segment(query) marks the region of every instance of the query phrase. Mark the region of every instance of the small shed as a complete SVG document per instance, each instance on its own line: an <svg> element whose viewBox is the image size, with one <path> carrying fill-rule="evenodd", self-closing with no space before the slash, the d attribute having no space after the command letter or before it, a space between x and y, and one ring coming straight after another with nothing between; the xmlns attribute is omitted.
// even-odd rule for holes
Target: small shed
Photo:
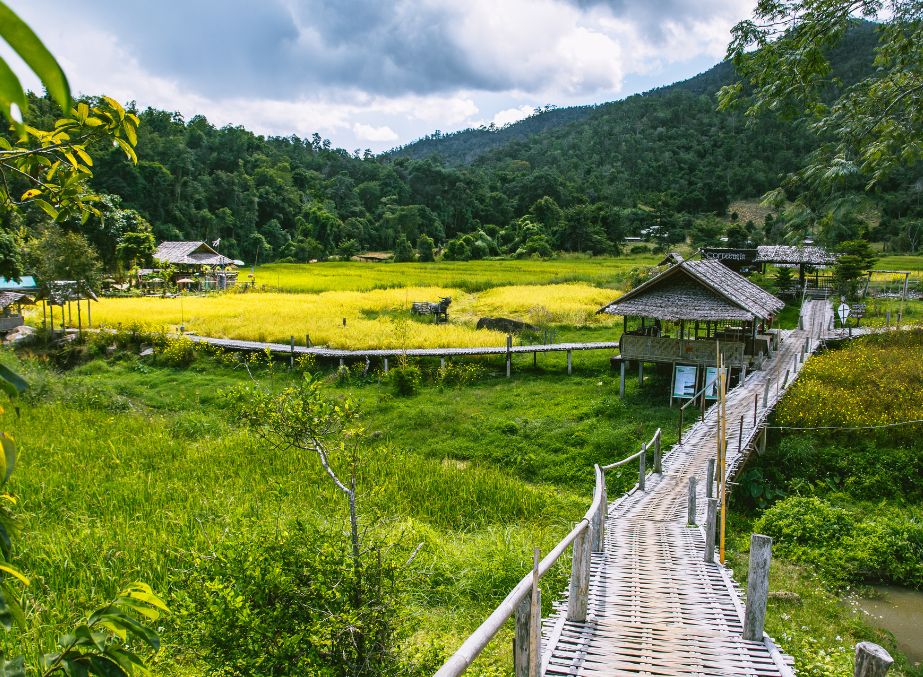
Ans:
<svg viewBox="0 0 923 677"><path fill-rule="evenodd" d="M55 319L54 306L60 306L60 327L63 332L69 326L74 326L72 304L76 305L76 323L78 330L82 332L83 324L81 302L86 301L88 327L92 326L90 301L98 301L97 295L86 281L61 280L46 282L42 287L36 300L43 300L43 325L50 320L51 331L55 331Z"/></svg>
<svg viewBox="0 0 923 677"><path fill-rule="evenodd" d="M24 319L22 315L22 305L31 305L35 302L32 297L20 292L10 291L0 291L0 333L6 333L24 324Z"/></svg>
<svg viewBox="0 0 923 677"><path fill-rule="evenodd" d="M822 279L817 273L818 269L829 267L836 263L838 255L818 246L761 245L757 247L755 262L763 267L767 264L780 266L797 267L799 271L799 286L804 288L809 270L815 272L813 281L814 288L819 288L828 282L827 278Z"/></svg>
<svg viewBox="0 0 923 677"><path fill-rule="evenodd" d="M676 264L602 308L597 312L623 316L623 334L620 341L622 393L624 389L625 361L636 361L642 369L644 363L684 365L694 368L695 379L700 382L707 368L716 366L719 346L726 365L745 374L747 369L760 366L763 357L777 345L777 338L771 329L772 320L785 307L782 301L716 260L705 259L694 261L687 260Z"/></svg>

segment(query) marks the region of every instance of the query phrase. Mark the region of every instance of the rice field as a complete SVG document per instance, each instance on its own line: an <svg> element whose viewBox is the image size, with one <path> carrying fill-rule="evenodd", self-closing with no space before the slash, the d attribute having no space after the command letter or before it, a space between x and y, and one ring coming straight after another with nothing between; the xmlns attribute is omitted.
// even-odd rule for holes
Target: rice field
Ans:
<svg viewBox="0 0 923 677"><path fill-rule="evenodd" d="M504 333L475 329L477 318L484 316L504 316L544 326L555 325L604 327L616 324L616 318L594 312L619 294L613 290L575 283L571 284L499 287L477 293L469 293L457 288L435 287L417 287L293 294L276 292L225 293L208 296L105 298L93 307L93 324L113 327L137 324L152 330L175 331L182 327L199 335L259 341L288 342L293 335L299 345L304 345L308 334L312 344L348 349L470 347L500 346L506 344ZM434 300L451 295L450 323L435 325L430 318L412 317L409 311L413 301Z"/></svg>
<svg viewBox="0 0 923 677"><path fill-rule="evenodd" d="M461 289L470 293L503 286L556 284L576 282L597 286L616 287L633 268L656 265L661 257L650 255L632 255L616 258L590 257L570 257L546 261L536 260L515 260L420 263L376 263L330 262L311 264L269 264L257 267L252 279L248 270L241 270L241 282L253 280L257 288L295 292L362 291L400 287L435 287Z"/></svg>

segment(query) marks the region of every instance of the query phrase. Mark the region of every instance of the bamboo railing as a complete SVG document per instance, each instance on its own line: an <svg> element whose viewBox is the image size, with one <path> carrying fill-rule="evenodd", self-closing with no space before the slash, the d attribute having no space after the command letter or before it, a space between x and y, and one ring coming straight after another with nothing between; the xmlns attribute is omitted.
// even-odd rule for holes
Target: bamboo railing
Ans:
<svg viewBox="0 0 923 677"><path fill-rule="evenodd" d="M534 552L533 570L522 578L501 603L467 639L436 673L434 677L457 677L463 673L497 634L509 618L516 614L516 631L514 645L514 667L516 677L538 677L541 670L541 599L539 582L569 547L573 547L567 614L567 621L581 622L586 620L589 598L591 552L603 552L605 540L605 525L608 504L604 472L639 458L639 480L636 488L644 492L646 472L646 451L654 446L654 472L661 473L661 430L657 429L652 439L633 455L606 466L594 465L595 485L591 504L584 516L562 540L543 558L539 559L538 550Z"/></svg>

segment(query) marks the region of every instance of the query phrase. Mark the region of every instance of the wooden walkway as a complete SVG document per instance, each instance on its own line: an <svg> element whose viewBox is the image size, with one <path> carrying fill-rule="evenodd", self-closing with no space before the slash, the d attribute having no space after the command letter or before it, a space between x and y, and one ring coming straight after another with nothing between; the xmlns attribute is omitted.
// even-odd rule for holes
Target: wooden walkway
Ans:
<svg viewBox="0 0 923 677"><path fill-rule="evenodd" d="M187 334L193 342L205 343L229 350L247 352L262 352L268 350L273 354L282 356L307 354L325 358L355 359L397 357L405 355L412 357L439 357L516 354L600 350L618 350L619 342L584 342L526 345L478 347L459 348L455 347L395 349L371 349L349 350L315 346L309 347L290 344L225 339Z"/></svg>
<svg viewBox="0 0 923 677"><path fill-rule="evenodd" d="M704 563L705 528L687 526L688 478L697 477L697 525L705 525L706 464L716 456L717 408L713 406L703 419L684 434L684 441L663 458L663 473L648 475L645 492L636 489L607 507L605 551L592 554L589 603L586 622L567 621L567 599L556 605L556 612L543 623L542 674L553 675L793 675L790 658L781 654L767 635L761 643L742 640L743 606L741 593L724 565ZM830 304L820 301L804 304L804 328L788 333L776 354L758 371L750 374L744 384L728 392L728 477L732 480L774 405L794 379L808 338L812 352L829 326ZM768 402L763 402L768 378ZM754 422L754 399L758 402Z"/></svg>

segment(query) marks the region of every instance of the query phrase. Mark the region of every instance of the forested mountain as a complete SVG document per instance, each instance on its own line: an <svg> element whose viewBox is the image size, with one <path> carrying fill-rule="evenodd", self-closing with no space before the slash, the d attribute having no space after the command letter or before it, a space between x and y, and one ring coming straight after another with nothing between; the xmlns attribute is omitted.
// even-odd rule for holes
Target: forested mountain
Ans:
<svg viewBox="0 0 923 677"><path fill-rule="evenodd" d="M222 252L250 263L284 258L299 261L368 249L393 249L405 259L416 245L425 257L434 245L444 245L447 258L479 258L494 255L548 255L554 250L609 252L617 250L626 235L644 232L666 246L691 236L696 243L714 243L724 234L733 245L779 237L780 223L728 225L721 219L732 199L756 197L779 184L781 176L797 168L817 142L805 126L766 119L748 128L740 114L716 111L715 91L734 77L731 66L725 63L687 81L601 106L547 110L501 130L474 130L430 137L383 156L350 154L315 134L311 139L260 137L240 127L217 128L200 116L186 121L178 114L150 109L139 112L138 165L130 165L115 148L94 148L94 188L107 196L102 216L79 227L97 247L106 263L118 263L118 243L147 220L157 239L220 239ZM879 234L883 239L899 237L892 224L921 212L919 194L910 189L918 176L910 172L878 197L883 218ZM837 55L837 73L847 84L869 71L875 36L872 25L859 25ZM39 98L30 109L32 123L47 128L55 119L51 101Z"/></svg>

